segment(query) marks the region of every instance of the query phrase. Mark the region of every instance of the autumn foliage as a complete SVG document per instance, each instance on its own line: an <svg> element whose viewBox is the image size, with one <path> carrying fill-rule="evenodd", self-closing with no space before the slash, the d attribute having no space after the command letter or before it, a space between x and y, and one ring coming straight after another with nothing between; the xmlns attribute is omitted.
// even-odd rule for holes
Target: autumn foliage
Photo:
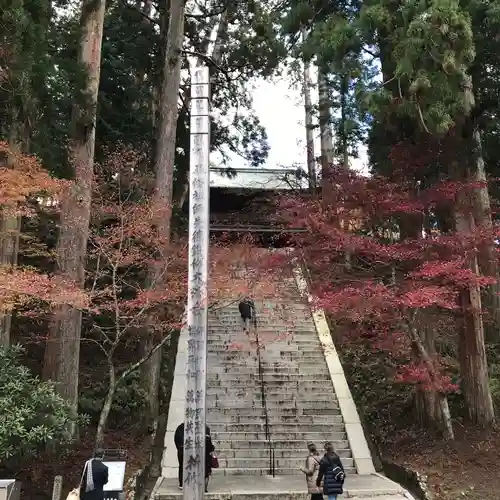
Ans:
<svg viewBox="0 0 500 500"><path fill-rule="evenodd" d="M33 269L12 265L12 260L20 235L20 221L22 217L30 217L39 209L43 210L47 205L52 205L63 193L69 182L53 179L35 157L22 154L11 149L5 141L0 141L0 156L2 163L0 167L0 200L2 227L1 235L2 257L0 268L0 309L6 313L16 306L31 304L32 309L39 304L70 304L81 309L88 307L88 296L72 283L59 278L50 276ZM8 223L14 221L13 225Z"/></svg>
<svg viewBox="0 0 500 500"><path fill-rule="evenodd" d="M317 306L322 308L353 337L368 339L376 350L382 350L397 357L405 356L412 361L393 374L396 381L413 384L420 389L442 393L459 390L434 346L435 339L450 331L450 319L460 330L467 315L483 313L473 310L473 305L464 306L462 299L464 291L491 285L496 279L481 274L470 264L482 246L491 244L496 231L479 228L466 234L441 231L436 221L437 211L452 213L460 209L459 200L468 199L478 187L477 183L437 182L425 189L419 188L419 183L397 175L392 179L374 176L367 178L350 171L338 170L330 178L331 199L317 200L306 197L283 197L279 203L279 215L292 227L305 229L294 237L295 248L288 257L308 265L312 278L312 290ZM431 325L432 342L423 334Z"/></svg>

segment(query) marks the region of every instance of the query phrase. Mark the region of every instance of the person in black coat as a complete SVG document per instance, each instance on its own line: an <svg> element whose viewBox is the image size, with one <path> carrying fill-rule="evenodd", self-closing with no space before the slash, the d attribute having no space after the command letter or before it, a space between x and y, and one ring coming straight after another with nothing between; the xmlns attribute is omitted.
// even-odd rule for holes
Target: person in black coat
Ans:
<svg viewBox="0 0 500 500"><path fill-rule="evenodd" d="M323 479L323 494L328 496L328 500L337 500L337 496L343 493L343 486L345 478L344 468L339 457L335 452L332 444L328 443L326 447L326 453L321 461L316 484L319 488Z"/></svg>
<svg viewBox="0 0 500 500"><path fill-rule="evenodd" d="M245 298L240 301L238 308L243 322L243 326L244 330L248 333L250 324L253 323L253 326L256 327L256 322L255 305L253 301L249 298Z"/></svg>
<svg viewBox="0 0 500 500"><path fill-rule="evenodd" d="M104 500L104 491L103 487L108 483L108 467L102 463L104 452L102 449L97 449L94 455L94 458L86 462L80 490L80 496L81 500Z"/></svg>
<svg viewBox="0 0 500 500"><path fill-rule="evenodd" d="M184 459L184 423L181 423L177 428L174 434L174 442L177 450L178 466L178 485L181 490L183 487L183 477L184 467L183 463ZM205 476L205 490L208 485L208 478L211 473L211 454L214 450L210 435L210 430L208 426L206 426L206 453Z"/></svg>
<svg viewBox="0 0 500 500"><path fill-rule="evenodd" d="M207 426L206 442L205 445L205 492L208 493L208 487L210 476L212 473L212 455L215 450L215 448L211 439L210 432Z"/></svg>

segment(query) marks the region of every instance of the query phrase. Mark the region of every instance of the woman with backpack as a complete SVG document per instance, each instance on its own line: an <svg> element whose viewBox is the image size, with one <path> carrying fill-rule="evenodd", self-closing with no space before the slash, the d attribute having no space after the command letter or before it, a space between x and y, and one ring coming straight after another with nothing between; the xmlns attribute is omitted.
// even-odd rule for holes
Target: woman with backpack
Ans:
<svg viewBox="0 0 500 500"><path fill-rule="evenodd" d="M308 492L311 494L311 500L323 500L323 490L321 486L320 487L316 486L316 482L319 470L321 459L320 455L314 443L310 442L307 445L309 453L306 459L305 466L299 469L306 475L306 480Z"/></svg>
<svg viewBox="0 0 500 500"><path fill-rule="evenodd" d="M339 456L335 453L333 444L329 443L326 447L326 453L321 462L318 475L316 482L316 486L320 487L322 479L323 481L323 494L328 496L328 500L337 500L337 496L343 493L343 486L345 478L344 469Z"/></svg>

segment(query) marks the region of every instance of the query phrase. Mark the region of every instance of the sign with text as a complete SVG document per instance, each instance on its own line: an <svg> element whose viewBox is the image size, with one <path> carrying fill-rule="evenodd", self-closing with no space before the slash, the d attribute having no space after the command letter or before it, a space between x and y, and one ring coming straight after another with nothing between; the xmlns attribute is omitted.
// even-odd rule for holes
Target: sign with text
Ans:
<svg viewBox="0 0 500 500"><path fill-rule="evenodd" d="M123 491L125 478L126 462L124 461L119 461L107 462L105 461L102 463L108 467L108 483L103 487L104 491Z"/></svg>

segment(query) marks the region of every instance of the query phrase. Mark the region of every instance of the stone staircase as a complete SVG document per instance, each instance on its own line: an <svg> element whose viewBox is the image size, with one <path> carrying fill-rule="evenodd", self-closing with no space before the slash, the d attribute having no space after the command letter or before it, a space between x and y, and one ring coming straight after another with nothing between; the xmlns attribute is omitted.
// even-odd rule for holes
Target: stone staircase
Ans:
<svg viewBox="0 0 500 500"><path fill-rule="evenodd" d="M333 441L348 473L344 490L344 497L361 500L406 500L414 498L398 484L376 473L352 397L323 313L311 310L297 290L307 295L307 285L298 270L295 277L285 280L271 303L256 300L258 321L257 334L262 347L257 349L255 335L248 338L243 331L236 299L210 311L207 362L207 423L210 427L220 464L210 481L208 500L309 500L304 476L298 469L305 461L307 441L314 441L321 452L325 441ZM181 500L183 493L178 489L177 478L178 464L173 440L176 427L184 418L185 410L187 346L187 329L183 328L180 336L170 402L161 476L154 487L150 500Z"/></svg>
<svg viewBox="0 0 500 500"><path fill-rule="evenodd" d="M356 472L341 413L323 351L309 307L299 296L295 281L291 278L287 284L287 302L256 301L258 323L256 331L261 348L257 349L253 331L249 339L243 331L236 301L209 314L209 326L207 376L207 419L219 457L220 467L214 474L233 475L303 475L298 468L304 464L308 441L314 441L321 453L325 442L332 441L348 473Z"/></svg>

